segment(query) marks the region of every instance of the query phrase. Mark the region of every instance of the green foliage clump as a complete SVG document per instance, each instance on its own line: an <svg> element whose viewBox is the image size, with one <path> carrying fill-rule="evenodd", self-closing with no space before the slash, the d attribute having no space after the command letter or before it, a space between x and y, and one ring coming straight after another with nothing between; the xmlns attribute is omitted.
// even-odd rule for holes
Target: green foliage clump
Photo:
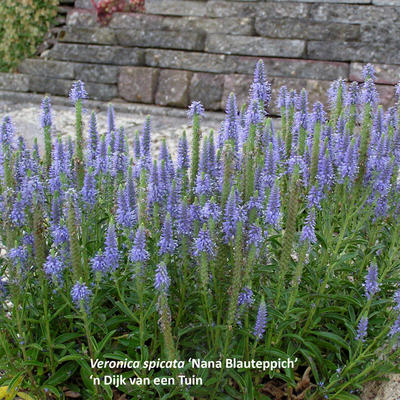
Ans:
<svg viewBox="0 0 400 400"><path fill-rule="evenodd" d="M359 86L335 80L329 91L329 113L319 101L309 108L305 89L299 95L282 87L279 100L283 118L278 122L267 117L265 109L272 99L262 60L257 64L249 100L240 117L234 93L229 97L223 129L216 135L203 128L204 107L195 100L188 109L192 124L191 147L185 132L179 140L176 159L163 140L159 156L153 159L150 117L146 117L142 133L136 132L133 148L129 147L124 128L118 126L111 104L108 109L108 127L101 135L93 112L86 128L82 116L88 94L82 81L75 82L69 96L75 107L75 139L55 138L50 98L43 99L41 123L45 143L43 156L36 142L31 151L22 138L16 139L11 119L6 115L0 124L0 400L11 400L14 392L23 399L65 399L74 391L84 400L140 399L209 400L358 400L365 383L400 371L400 83L396 88L396 105L386 111L380 107L371 65L365 67L366 82Z"/></svg>
<svg viewBox="0 0 400 400"><path fill-rule="evenodd" d="M15 69L18 64L21 60L34 54L36 50L57 14L58 0L2 0L0 3L0 71L7 71Z"/></svg>

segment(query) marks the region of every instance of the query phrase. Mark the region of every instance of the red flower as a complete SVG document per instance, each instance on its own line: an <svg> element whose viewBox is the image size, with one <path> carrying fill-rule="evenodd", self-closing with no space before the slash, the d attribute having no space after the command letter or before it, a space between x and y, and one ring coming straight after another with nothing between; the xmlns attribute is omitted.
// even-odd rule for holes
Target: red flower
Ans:
<svg viewBox="0 0 400 400"><path fill-rule="evenodd" d="M97 4L95 0L91 0L93 6L96 11L97 17L98 22L104 25L108 24L112 17L112 14L116 12L144 12L145 4L145 0L100 0Z"/></svg>

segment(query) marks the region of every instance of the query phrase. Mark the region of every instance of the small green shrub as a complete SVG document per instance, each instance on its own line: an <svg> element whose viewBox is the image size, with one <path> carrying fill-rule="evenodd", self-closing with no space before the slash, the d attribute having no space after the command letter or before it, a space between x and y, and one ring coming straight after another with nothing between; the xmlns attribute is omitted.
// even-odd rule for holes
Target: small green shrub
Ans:
<svg viewBox="0 0 400 400"><path fill-rule="evenodd" d="M6 71L15 69L19 62L23 59L32 55L48 30L57 13L58 0L0 0L0 71Z"/></svg>

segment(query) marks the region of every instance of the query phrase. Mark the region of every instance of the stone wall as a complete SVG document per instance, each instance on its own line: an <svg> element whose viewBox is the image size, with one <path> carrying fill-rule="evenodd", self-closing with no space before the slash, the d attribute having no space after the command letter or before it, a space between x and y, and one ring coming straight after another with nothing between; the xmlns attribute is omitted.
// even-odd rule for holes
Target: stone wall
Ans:
<svg viewBox="0 0 400 400"><path fill-rule="evenodd" d="M243 0L146 0L146 14L116 13L107 27L101 27L97 22L89 0L76 0L74 9L69 11L65 28L59 33L56 45L37 58L25 60L19 68L20 74L11 78L0 74L0 89L66 95L73 80L80 79L86 82L89 95L95 99L107 101L117 98L131 102L158 104L164 106L185 107L193 100L200 100L210 109L221 110L230 91L237 92L240 103L245 100L252 72L257 59L263 58L275 94L282 84L299 90L303 87L308 88L310 100L323 99L331 81L340 77L350 80L362 80L361 72L363 64L370 62L376 66L378 87L383 104L390 104L393 96L393 86L400 78L400 0L294 0L290 1L274 0L259 1Z"/></svg>

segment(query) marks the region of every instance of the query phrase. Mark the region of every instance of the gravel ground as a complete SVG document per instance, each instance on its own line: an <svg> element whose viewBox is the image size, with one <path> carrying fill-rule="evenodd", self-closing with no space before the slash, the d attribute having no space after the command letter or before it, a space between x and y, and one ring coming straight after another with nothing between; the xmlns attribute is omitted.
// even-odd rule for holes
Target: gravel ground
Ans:
<svg viewBox="0 0 400 400"><path fill-rule="evenodd" d="M167 141L170 151L175 154L177 141L182 132L186 130L190 139L191 124L184 111L157 107L148 107L133 112L121 104L116 104L115 118L117 127L124 127L129 143L133 140L136 130L141 130L147 114L151 115L153 147L157 151L164 137ZM18 103L14 101L4 101L0 102L0 118L8 114L13 122L17 136L23 136L27 142L29 146L33 146L34 138L38 138L39 146L43 149L43 139L40 126L40 105L36 103ZM74 136L74 128L75 114L73 106L57 103L53 107L53 135L68 136ZM84 132L86 132L91 111L96 110L99 133L107 131L107 105L100 105L95 102L89 102L86 106L86 111L83 116L84 126ZM202 132L208 132L212 129L218 131L224 116L220 113L212 113L212 118L205 117L202 123Z"/></svg>
<svg viewBox="0 0 400 400"><path fill-rule="evenodd" d="M400 400L400 374L392 374L388 377L389 381L377 382L370 382L365 385L361 398L361 400Z"/></svg>

